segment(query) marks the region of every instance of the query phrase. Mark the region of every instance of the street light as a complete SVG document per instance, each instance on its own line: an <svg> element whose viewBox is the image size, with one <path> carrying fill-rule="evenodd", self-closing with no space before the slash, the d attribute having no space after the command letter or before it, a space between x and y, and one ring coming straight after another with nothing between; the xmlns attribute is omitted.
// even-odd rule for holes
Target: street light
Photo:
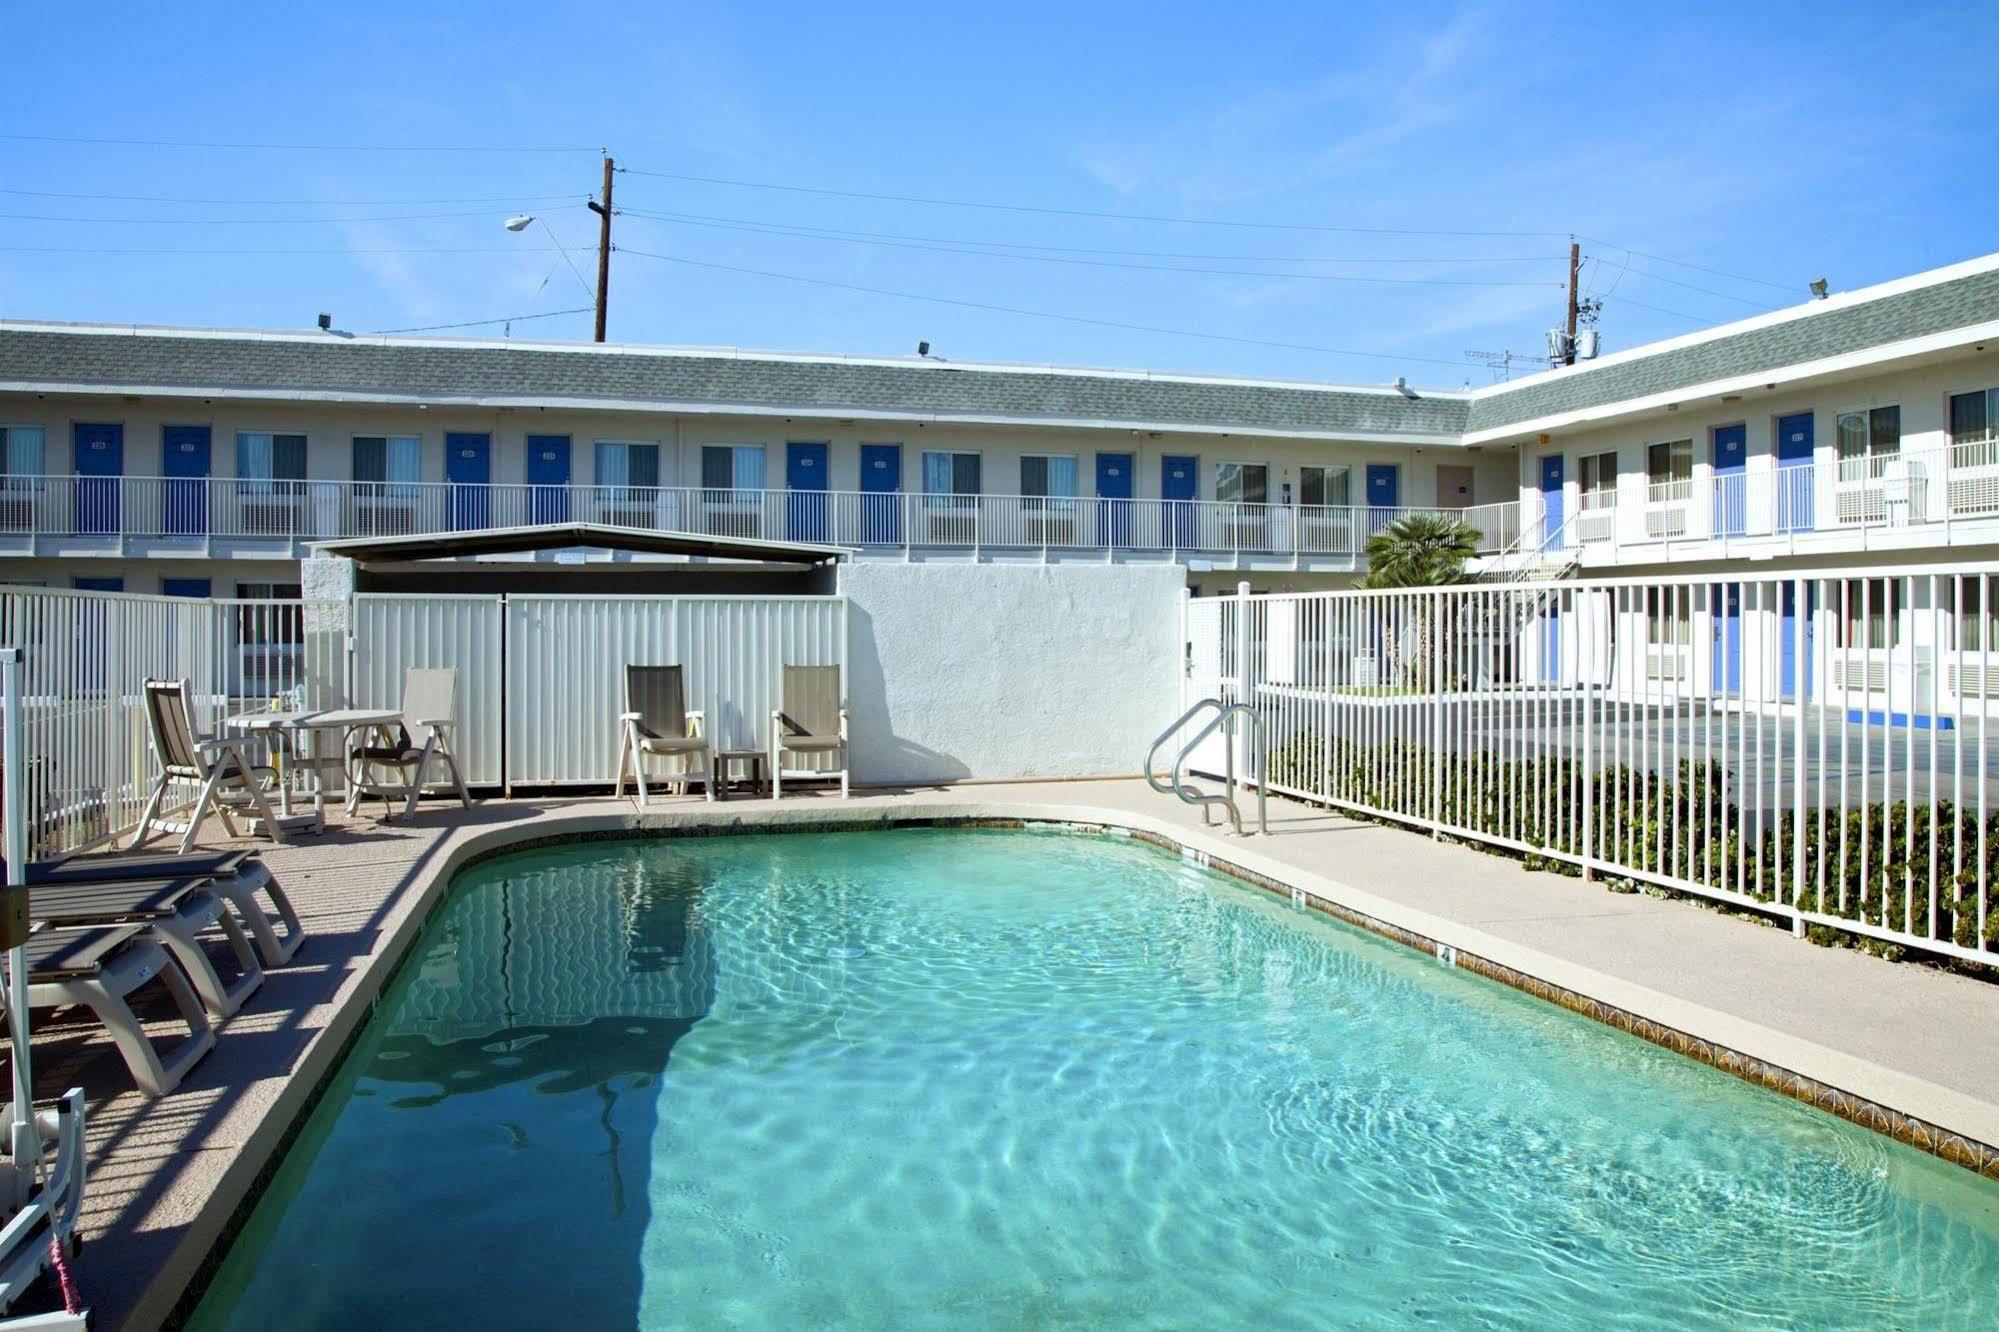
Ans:
<svg viewBox="0 0 1999 1332"><path fill-rule="evenodd" d="M594 303L597 299L597 293L583 277L559 239L545 221L531 214L517 214L506 219L502 225L508 232L519 233L538 223L548 235L572 273Z"/></svg>

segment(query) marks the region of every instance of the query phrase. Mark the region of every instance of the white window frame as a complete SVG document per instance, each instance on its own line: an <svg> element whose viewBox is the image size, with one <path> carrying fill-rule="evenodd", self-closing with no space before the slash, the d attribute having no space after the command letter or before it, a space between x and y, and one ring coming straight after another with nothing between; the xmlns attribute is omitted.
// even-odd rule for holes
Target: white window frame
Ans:
<svg viewBox="0 0 1999 1332"><path fill-rule="evenodd" d="M1577 455L1578 509L1584 512L1614 508L1618 494L1620 461L1618 449L1610 449ZM1608 479L1604 478L1602 463L1604 459L1609 459ZM1591 484L1588 477L1592 469L1596 473L1595 484Z"/></svg>
<svg viewBox="0 0 1999 1332"><path fill-rule="evenodd" d="M1263 508L1271 506L1271 474L1273 470L1269 462L1225 459L1214 462L1214 493L1216 503ZM1261 501L1245 499L1224 499L1222 492L1222 469L1231 467L1241 469L1257 468L1263 471L1265 496Z"/></svg>
<svg viewBox="0 0 1999 1332"><path fill-rule="evenodd" d="M1019 492L1024 510L1038 511L1043 509L1053 512L1074 511L1079 494L1082 477L1079 454L1071 453L1037 451L1019 455L1019 462L1023 465L1030 460L1054 461L1065 460L1074 464L1073 489L1067 494L1056 494L1045 490L1039 495L1028 492L1024 474L1020 477ZM983 484L983 461L981 467L981 479Z"/></svg>
<svg viewBox="0 0 1999 1332"><path fill-rule="evenodd" d="M1694 453L1692 436L1649 441L1645 446L1644 460L1646 472L1648 501L1653 504L1676 504L1688 501L1692 497ZM1669 473L1665 480L1657 479L1653 463L1653 450L1662 448L1674 451L1668 454ZM1680 476L1671 475L1677 452L1682 447L1685 451L1685 474Z"/></svg>
<svg viewBox="0 0 1999 1332"><path fill-rule="evenodd" d="M1353 508L1353 489L1355 469L1353 464L1331 464L1313 463L1299 465L1298 508L1312 510L1340 510ZM1306 502L1304 496L1307 472L1318 472L1323 497L1326 479L1333 473L1343 474L1346 482L1346 502L1342 504L1332 504L1328 503L1312 504Z"/></svg>
<svg viewBox="0 0 1999 1332"><path fill-rule="evenodd" d="M1999 385L1947 390L1944 397L1943 418L1951 468L1980 468L1999 465ZM1952 412L1955 399L1968 396L1984 396L1986 409L1986 426L1982 438L1959 440L1952 426Z"/></svg>
<svg viewBox="0 0 1999 1332"><path fill-rule="evenodd" d="M311 447L309 432L299 429L274 429L258 427L239 427L231 431L231 479L239 495L257 495L265 497L288 494L292 498L301 498L310 480ZM298 437L303 441L304 475L298 478L260 477L247 476L242 471L242 442L245 436L267 436L272 439L273 461L275 461L275 442L278 437ZM280 487L292 487L288 492Z"/></svg>
<svg viewBox="0 0 1999 1332"><path fill-rule="evenodd" d="M1872 484L1881 478L1887 461L1902 456L1905 433L1903 425L1903 404L1894 401L1834 410L1832 445L1840 483ZM1893 450L1877 449L1874 437L1874 414L1889 410L1896 412L1896 439ZM1845 421L1856 416L1861 419L1865 433L1863 452L1850 457L1843 450L1842 427Z"/></svg>
<svg viewBox="0 0 1999 1332"><path fill-rule="evenodd" d="M943 447L919 447L918 452L918 482L923 488L920 492L930 508L975 508L987 492L987 468L983 450ZM951 457L971 456L978 459L979 473L979 490L974 492L934 491L928 489L926 458L933 454ZM956 468L953 464L954 482Z"/></svg>

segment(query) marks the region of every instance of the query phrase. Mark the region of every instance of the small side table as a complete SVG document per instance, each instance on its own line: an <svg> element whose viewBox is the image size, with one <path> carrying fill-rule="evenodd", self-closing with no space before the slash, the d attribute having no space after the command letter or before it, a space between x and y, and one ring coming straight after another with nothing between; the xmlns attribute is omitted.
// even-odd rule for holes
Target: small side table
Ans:
<svg viewBox="0 0 1999 1332"><path fill-rule="evenodd" d="M759 749L715 750L711 756L716 787L715 794L717 800L727 800L734 780L746 780L754 797L764 793L767 785L764 772L765 752ZM745 769L744 777L732 780L732 769L739 764Z"/></svg>

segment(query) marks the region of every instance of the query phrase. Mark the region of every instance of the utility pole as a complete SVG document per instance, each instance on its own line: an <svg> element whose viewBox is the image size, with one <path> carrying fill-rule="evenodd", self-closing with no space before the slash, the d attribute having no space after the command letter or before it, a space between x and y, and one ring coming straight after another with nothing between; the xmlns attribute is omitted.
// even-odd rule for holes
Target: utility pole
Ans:
<svg viewBox="0 0 1999 1332"><path fill-rule="evenodd" d="M1580 245L1572 235L1569 250L1568 286L1564 362L1572 366L1576 361L1576 342L1578 330ZM599 339L601 342L601 281L600 277L600 328ZM608 236L608 213L605 222ZM609 178L607 161L607 183Z"/></svg>
<svg viewBox="0 0 1999 1332"><path fill-rule="evenodd" d="M595 304L594 342L603 343L606 339L608 284L610 269L612 206L614 173L614 159L606 154L603 164L602 200L589 202L589 208L600 216L600 239ZM1574 264L1572 256L1571 275L1571 331L1574 324Z"/></svg>

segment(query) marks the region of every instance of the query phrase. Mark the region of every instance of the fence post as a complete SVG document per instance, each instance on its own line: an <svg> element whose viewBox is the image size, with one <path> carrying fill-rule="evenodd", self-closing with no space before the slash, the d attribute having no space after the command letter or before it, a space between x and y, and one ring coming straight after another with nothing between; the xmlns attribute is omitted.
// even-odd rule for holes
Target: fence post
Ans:
<svg viewBox="0 0 1999 1332"><path fill-rule="evenodd" d="M1236 701L1253 706L1253 673L1250 654L1253 638L1250 624L1252 587L1246 579L1237 583L1237 661ZM1247 756L1239 752L1239 737L1243 732L1232 717L1226 725L1224 739L1242 771L1248 772L1250 766L1245 760Z"/></svg>
<svg viewBox="0 0 1999 1332"><path fill-rule="evenodd" d="M1432 697L1430 733L1428 743L1432 758L1431 763L1429 807L1433 839L1441 840L1443 823L1442 812L1443 775L1445 758L1443 750L1444 724L1444 691L1448 680L1447 653L1443 627L1447 618L1443 613L1446 599L1452 594L1446 589L1430 594L1429 674Z"/></svg>
<svg viewBox="0 0 1999 1332"><path fill-rule="evenodd" d="M1582 662L1582 652L1578 652L1582 712L1581 729L1582 760L1578 765L1580 781L1580 860L1582 881L1586 884L1593 883L1595 786L1594 781L1594 688L1596 635L1590 634L1589 641L1591 645L1590 660L1586 665Z"/></svg>
<svg viewBox="0 0 1999 1332"><path fill-rule="evenodd" d="M1807 681L1810 677L1811 663L1807 660L1808 628L1811 609L1807 597L1807 579L1794 579L1791 590L1793 617L1792 688L1796 714L1794 726L1793 785L1792 889L1791 893L1792 931L1794 937L1803 938L1806 932L1801 910L1806 854L1806 809ZM1935 817L1936 793L1933 785L1930 793L1931 817ZM1913 735L1913 701L1911 711Z"/></svg>

